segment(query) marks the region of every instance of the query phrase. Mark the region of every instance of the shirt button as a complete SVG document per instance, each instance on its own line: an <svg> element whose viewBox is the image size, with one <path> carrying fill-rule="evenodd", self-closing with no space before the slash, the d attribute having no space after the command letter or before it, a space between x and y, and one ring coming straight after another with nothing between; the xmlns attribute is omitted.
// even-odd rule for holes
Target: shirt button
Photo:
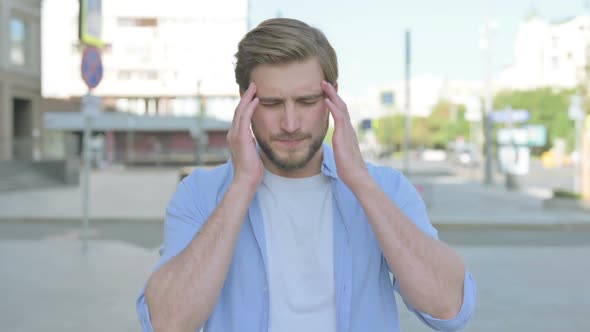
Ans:
<svg viewBox="0 0 590 332"><path fill-rule="evenodd" d="M264 287L263 289L263 293L267 293L268 291L268 287Z"/></svg>

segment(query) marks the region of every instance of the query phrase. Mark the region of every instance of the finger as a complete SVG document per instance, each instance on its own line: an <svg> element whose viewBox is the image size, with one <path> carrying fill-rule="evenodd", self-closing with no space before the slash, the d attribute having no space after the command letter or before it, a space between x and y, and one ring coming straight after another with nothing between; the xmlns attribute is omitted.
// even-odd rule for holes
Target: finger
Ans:
<svg viewBox="0 0 590 332"><path fill-rule="evenodd" d="M256 85L252 82L242 96L235 111L234 116L232 123L232 127L234 125L239 125L239 120L244 109L246 105L248 105L252 100L253 99L256 92Z"/></svg>
<svg viewBox="0 0 590 332"><path fill-rule="evenodd" d="M334 120L335 124L335 126L340 126L340 123L345 119L344 115L337 105L335 105L329 98L325 98L324 100L326 105L328 108Z"/></svg>
<svg viewBox="0 0 590 332"><path fill-rule="evenodd" d="M252 81L249 86L242 96L240 101L236 109L237 110L241 109L252 101L256 92L256 86Z"/></svg>
<svg viewBox="0 0 590 332"><path fill-rule="evenodd" d="M322 85L321 83L322 88L332 102L340 108L342 109L342 111L348 113L346 104L337 93L333 85L325 81L322 81Z"/></svg>
<svg viewBox="0 0 590 332"><path fill-rule="evenodd" d="M240 130L246 130L250 133L250 127L252 116L259 104L259 98L256 97L250 102L244 110L241 116L239 122Z"/></svg>

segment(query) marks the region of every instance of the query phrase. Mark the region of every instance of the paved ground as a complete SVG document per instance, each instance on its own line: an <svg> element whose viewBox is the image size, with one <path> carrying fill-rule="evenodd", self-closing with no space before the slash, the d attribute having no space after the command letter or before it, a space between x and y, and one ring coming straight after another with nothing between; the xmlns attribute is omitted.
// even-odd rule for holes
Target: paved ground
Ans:
<svg viewBox="0 0 590 332"><path fill-rule="evenodd" d="M157 248L145 249L121 241L91 240L87 252L83 251L77 233L71 232L52 234L33 240L0 240L0 261L3 271L0 275L0 319L3 331L25 332L34 331L64 332L85 331L139 331L134 308L134 301L157 259ZM586 284L590 273L590 246L488 246L454 246L464 257L478 283L477 313L466 331L490 332L565 331L588 331L590 327L587 315L590 304L590 287ZM402 308L401 312L403 331L427 331L415 317Z"/></svg>
<svg viewBox="0 0 590 332"><path fill-rule="evenodd" d="M534 188L524 188L520 191L508 191L500 184L484 186L479 179L465 174L454 175L446 164L422 165L422 169L409 176L412 181L423 188L425 197L432 222L441 227L504 227L509 226L513 228L550 227L590 227L590 211L543 209L543 199L547 197L546 193ZM91 195L90 214L93 221L125 221L154 222L163 220L166 205L174 192L178 179L178 168L157 168L155 169L117 169L94 171L91 177ZM61 188L6 192L0 192L0 220L67 221L80 221L82 208L80 187Z"/></svg>
<svg viewBox="0 0 590 332"><path fill-rule="evenodd" d="M137 221L156 220L161 220L164 215L166 206L176 187L178 179L178 168L151 168L135 169L114 169L95 171L91 173L90 208L90 216L96 220L133 220ZM0 192L0 220L28 220L53 221L80 220L82 213L82 192L81 187L61 187L35 190Z"/></svg>
<svg viewBox="0 0 590 332"><path fill-rule="evenodd" d="M459 251L463 254L478 284L478 296L475 315L465 331L484 332L517 332L590 331L590 323L588 316L590 305L590 286L588 286L588 274L590 270L590 262L587 257L590 253L590 247L500 247L490 246L488 247L460 247ZM406 332L429 331L406 311L402 316L402 330Z"/></svg>
<svg viewBox="0 0 590 332"><path fill-rule="evenodd" d="M134 302L156 259L156 253L118 242L92 242L87 253L82 252L80 242L67 235L57 238L50 238L39 241L11 240L0 241L0 264L3 268L0 277L0 331L20 332L41 331L47 332L102 331L140 331L134 309Z"/></svg>
<svg viewBox="0 0 590 332"><path fill-rule="evenodd" d="M92 218L88 251L83 251L80 239L80 217L81 205L79 188L63 188L0 193L0 330L21 332L38 331L139 331L133 303L157 260L157 249L161 241L162 220L166 205L174 190L178 177L177 169L112 169L92 173ZM467 330L480 332L495 331L589 331L590 287L587 282L590 271L590 214L586 212L542 209L542 202L545 192L526 188L518 192L507 192L500 183L491 187L482 186L475 174L452 175L445 165L424 166L411 176L413 182L423 187L431 218L440 231L441 238L456 248L465 258L478 283L479 290L476 315ZM403 331L427 331L417 319L401 311Z"/></svg>

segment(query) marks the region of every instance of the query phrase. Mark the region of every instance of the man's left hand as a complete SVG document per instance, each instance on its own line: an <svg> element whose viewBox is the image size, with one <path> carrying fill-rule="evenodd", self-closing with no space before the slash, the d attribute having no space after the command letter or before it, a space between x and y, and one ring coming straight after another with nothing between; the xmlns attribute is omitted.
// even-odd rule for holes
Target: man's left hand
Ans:
<svg viewBox="0 0 590 332"><path fill-rule="evenodd" d="M358 184L360 184L370 179L367 167L362 157L360 150L356 133L350 119L350 116L346 104L337 93L336 88L326 81L322 81L321 85L327 97L325 103L333 117L334 121L334 131L332 140L338 176L348 187L352 189Z"/></svg>

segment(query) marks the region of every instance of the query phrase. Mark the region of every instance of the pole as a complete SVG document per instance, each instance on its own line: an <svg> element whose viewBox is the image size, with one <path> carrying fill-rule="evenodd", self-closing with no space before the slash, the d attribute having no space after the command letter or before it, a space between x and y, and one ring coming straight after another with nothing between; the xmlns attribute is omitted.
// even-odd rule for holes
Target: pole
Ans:
<svg viewBox="0 0 590 332"><path fill-rule="evenodd" d="M590 115L588 115L585 120L585 124L583 129L582 142L582 150L580 155L582 163L582 197L585 201L590 202Z"/></svg>
<svg viewBox="0 0 590 332"><path fill-rule="evenodd" d="M484 110L485 114L484 119L485 162L485 168L484 183L487 185L493 185L492 164L492 136L492 127L491 114L493 110L492 89L491 83L492 69L492 59L490 34L491 24L490 22L486 22L483 32L485 50L486 74Z"/></svg>
<svg viewBox="0 0 590 332"><path fill-rule="evenodd" d="M196 153L196 160L197 166L205 162L205 158L204 157L207 149L208 141L208 133L204 128L204 124L206 117L206 105L204 97L201 92L201 80L197 80L197 98L198 113L196 116L197 123L196 146L195 145Z"/></svg>
<svg viewBox="0 0 590 332"><path fill-rule="evenodd" d="M90 94L88 93L83 104L84 123L83 144L83 169L82 167L83 174L82 193L83 197L82 202L82 231L83 251L87 251L88 247L89 229L89 217L90 199L89 195L90 179L90 162L91 158L90 153L90 145L92 120L88 110L89 105L88 101Z"/></svg>
<svg viewBox="0 0 590 332"><path fill-rule="evenodd" d="M251 29L251 1L249 0L247 0L247 6L246 21L246 25L247 31L250 31Z"/></svg>
<svg viewBox="0 0 590 332"><path fill-rule="evenodd" d="M508 117L507 127L509 132L509 144L508 146L511 150L511 154L513 158L510 163L505 166L506 171L505 174L505 184L507 189L512 190L517 188L516 178L514 173L517 166L518 153L518 149L515 143L514 130L513 116L512 107L508 106L506 110Z"/></svg>
<svg viewBox="0 0 590 332"><path fill-rule="evenodd" d="M581 193L582 185L581 187L582 175L582 163L583 159L582 142L582 131L583 117L575 120L575 150L577 154L577 160L575 161L574 172L574 193Z"/></svg>
<svg viewBox="0 0 590 332"><path fill-rule="evenodd" d="M484 52L485 70L485 83L483 128L484 134L484 153L485 157L484 170L484 184L488 185L492 185L494 181L492 171L493 156L492 155L492 133L493 125L491 115L493 108L492 83L492 52L491 31L494 27L492 20L487 19L482 29L481 46ZM487 13L491 13L492 5L491 0L486 1Z"/></svg>
<svg viewBox="0 0 590 332"><path fill-rule="evenodd" d="M403 164L404 173L408 174L410 170L410 150L411 128L411 105L410 80L411 72L410 74L411 60L411 33L409 29L405 33L405 109L406 115L405 120L404 143L404 166Z"/></svg>

